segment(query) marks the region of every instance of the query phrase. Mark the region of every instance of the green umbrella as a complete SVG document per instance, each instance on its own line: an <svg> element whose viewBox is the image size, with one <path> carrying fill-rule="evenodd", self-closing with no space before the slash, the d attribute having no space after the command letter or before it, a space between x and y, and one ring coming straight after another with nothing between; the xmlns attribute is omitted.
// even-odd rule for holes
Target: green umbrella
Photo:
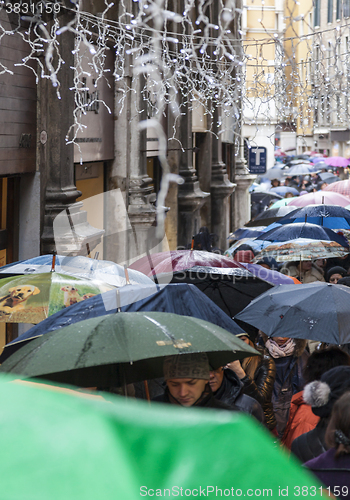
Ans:
<svg viewBox="0 0 350 500"><path fill-rule="evenodd" d="M0 382L0 444L2 451L0 458L1 498L5 500L117 500L138 500L152 496L162 498L183 497L220 498L225 496L289 498L319 497L320 485L314 477L275 445L270 434L245 414L227 411L185 408L157 403L149 404L116 396L108 402L89 400L58 392L6 382L7 377L2 376Z"/></svg>
<svg viewBox="0 0 350 500"><path fill-rule="evenodd" d="M91 297L98 294L114 289L115 287L101 281L75 277L54 272L49 272L40 274L12 277L0 279L0 322L29 323L38 323L53 314L64 308Z"/></svg>
<svg viewBox="0 0 350 500"><path fill-rule="evenodd" d="M25 377L41 377L58 382L69 383L83 387L95 387L120 386L129 383L163 376L163 360L165 356L196 352L207 352L211 366L215 369L231 361L258 354L255 350L227 331L209 322L195 318L182 316L170 313L152 312L131 312L114 314L85 320L64 328L47 333L25 345L8 358L1 366L0 371L19 374Z"/></svg>
<svg viewBox="0 0 350 500"><path fill-rule="evenodd" d="M289 205L289 203L299 197L290 197L288 198L284 198L277 201L272 205L268 208L270 209L275 208L280 208L278 207Z"/></svg>

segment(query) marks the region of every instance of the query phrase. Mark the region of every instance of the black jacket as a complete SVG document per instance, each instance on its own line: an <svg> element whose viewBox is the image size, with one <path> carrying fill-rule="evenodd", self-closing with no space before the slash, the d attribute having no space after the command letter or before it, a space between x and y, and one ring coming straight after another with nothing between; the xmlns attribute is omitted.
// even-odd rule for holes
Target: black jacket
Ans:
<svg viewBox="0 0 350 500"><path fill-rule="evenodd" d="M299 436L293 441L291 446L291 450L300 461L304 463L314 458L328 450L325 444L325 435L326 429L330 418L324 418L319 421L316 427L312 430Z"/></svg>
<svg viewBox="0 0 350 500"><path fill-rule="evenodd" d="M246 413L248 413L255 417L259 421L263 423L265 422L264 413L260 404L253 398L243 393L243 389L244 385L237 375L231 369L224 369L224 375L222 383L219 389L214 393L214 397L218 400L230 406L233 406Z"/></svg>
<svg viewBox="0 0 350 500"><path fill-rule="evenodd" d="M276 421L272 403L271 401L273 388L276 375L276 367L273 359L267 355L263 355L254 375L254 380L247 376L240 380L243 384L243 393L255 399L263 408L265 419L265 424L270 431L276 427Z"/></svg>
<svg viewBox="0 0 350 500"><path fill-rule="evenodd" d="M203 399L202 397L198 404L193 405L193 407L202 407L218 409L223 409L233 411L235 410L238 411L238 408L234 407L235 406L231 407L215 398L209 386L208 395L207 393ZM152 399L152 401L165 403L172 404L172 402L169 397L169 391L167 387L164 393Z"/></svg>

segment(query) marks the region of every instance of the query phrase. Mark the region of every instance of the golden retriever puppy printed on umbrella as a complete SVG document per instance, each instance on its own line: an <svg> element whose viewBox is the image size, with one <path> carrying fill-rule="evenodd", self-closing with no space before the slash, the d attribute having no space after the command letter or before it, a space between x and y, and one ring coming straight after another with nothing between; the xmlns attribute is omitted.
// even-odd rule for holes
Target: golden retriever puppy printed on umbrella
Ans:
<svg viewBox="0 0 350 500"><path fill-rule="evenodd" d="M84 279L52 272L28 276L20 276L2 279L0 281L0 322L25 323L38 323L53 314L64 308L114 288L114 287L101 281Z"/></svg>

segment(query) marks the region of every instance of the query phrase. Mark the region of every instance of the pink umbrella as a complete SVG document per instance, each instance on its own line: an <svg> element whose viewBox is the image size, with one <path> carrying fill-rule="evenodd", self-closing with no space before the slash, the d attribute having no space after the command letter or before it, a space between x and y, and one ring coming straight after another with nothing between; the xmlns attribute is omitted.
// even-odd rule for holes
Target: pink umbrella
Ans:
<svg viewBox="0 0 350 500"><path fill-rule="evenodd" d="M334 192L339 193L350 198L350 180L344 180L328 185L325 189L325 191L330 192Z"/></svg>
<svg viewBox="0 0 350 500"><path fill-rule="evenodd" d="M320 191L309 193L291 200L291 202L287 204L290 205L302 207L313 204L321 204L338 205L344 207L348 206L350 198L336 192L332 192L328 190L320 190Z"/></svg>
<svg viewBox="0 0 350 500"><path fill-rule="evenodd" d="M174 251L156 253L152 255L143 257L132 264L129 268L132 269L137 270L151 277L156 274L167 273L188 269L197 266L228 268L244 268L239 263L230 258L211 252L192 250L178 250ZM348 204L350 203L348 199Z"/></svg>
<svg viewBox="0 0 350 500"><path fill-rule="evenodd" d="M336 157L332 157L324 158L324 160L328 165L336 167L347 167L350 163L350 161L347 159L343 157L339 156L334 156Z"/></svg>

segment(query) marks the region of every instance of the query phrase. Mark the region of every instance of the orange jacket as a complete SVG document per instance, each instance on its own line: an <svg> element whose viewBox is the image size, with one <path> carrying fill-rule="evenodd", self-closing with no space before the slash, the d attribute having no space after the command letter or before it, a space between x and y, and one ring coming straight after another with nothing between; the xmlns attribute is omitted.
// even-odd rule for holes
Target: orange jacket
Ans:
<svg viewBox="0 0 350 500"><path fill-rule="evenodd" d="M292 397L288 423L287 424L281 443L285 446L290 449L293 441L295 439L299 436L315 428L320 418L313 414L311 407L304 402L303 397L303 391L300 391Z"/></svg>

